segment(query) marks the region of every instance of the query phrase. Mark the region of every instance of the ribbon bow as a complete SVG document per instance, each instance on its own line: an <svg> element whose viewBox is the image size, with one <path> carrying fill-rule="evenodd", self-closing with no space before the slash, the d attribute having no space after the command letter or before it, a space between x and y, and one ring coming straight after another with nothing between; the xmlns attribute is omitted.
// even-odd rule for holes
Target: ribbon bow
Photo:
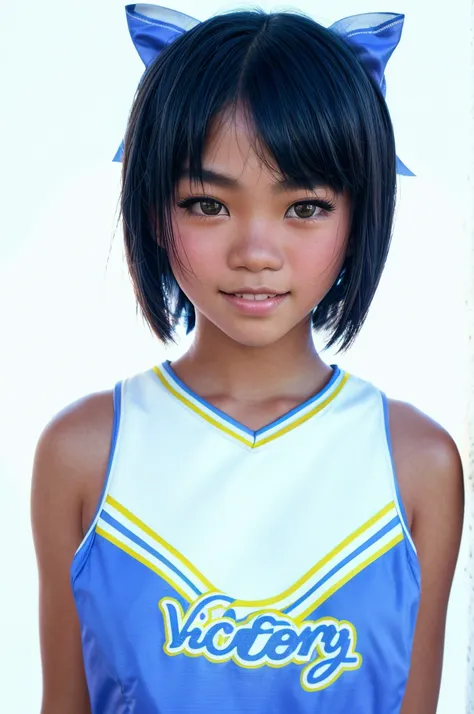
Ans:
<svg viewBox="0 0 474 714"><path fill-rule="evenodd" d="M400 41L404 20L404 14L384 13L365 13L344 18L331 25L329 29L338 35L353 48L368 72L379 86L384 98L386 94L385 67L390 57ZM134 45L146 68L156 59L166 46L170 44L178 37L197 25L200 21L177 11L151 4L133 4L125 6L129 31ZM408 176L414 175L397 156L396 167L398 174ZM113 160L121 161L124 145L123 140Z"/></svg>

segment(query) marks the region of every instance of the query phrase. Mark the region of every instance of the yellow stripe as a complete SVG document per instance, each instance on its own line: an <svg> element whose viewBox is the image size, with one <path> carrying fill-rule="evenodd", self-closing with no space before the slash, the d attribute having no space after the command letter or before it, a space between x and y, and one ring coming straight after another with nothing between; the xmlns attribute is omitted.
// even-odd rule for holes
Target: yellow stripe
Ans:
<svg viewBox="0 0 474 714"><path fill-rule="evenodd" d="M391 502L343 541L319 562L292 586L279 595L268 599L251 601L237 600L231 604L235 607L260 607L270 606L290 596L296 591L320 569L365 531L381 519L394 507L395 503ZM302 614L295 618L295 622L301 622L312 612L360 572L386 553L403 540L404 536L403 531L378 551L365 560L336 583L317 600L312 603ZM154 539L166 548L208 587L210 592L220 592L183 556L176 550L114 499L108 495L107 500L110 504ZM161 570L145 558L111 535L97 526L96 532L138 561L160 576L188 602L192 602L187 594Z"/></svg>
<svg viewBox="0 0 474 714"><path fill-rule="evenodd" d="M205 586L211 591L215 591L216 589L209 580L178 551L127 509L118 502L112 497L108 495L105 501L112 506L131 522L139 528L171 554L183 565Z"/></svg>
<svg viewBox="0 0 474 714"><path fill-rule="evenodd" d="M135 559L157 574L163 579L190 604L192 601L186 593L161 570L152 563L104 530L102 530L98 525L95 532Z"/></svg>
<svg viewBox="0 0 474 714"><path fill-rule="evenodd" d="M153 366L153 370L167 390L180 401L208 422L222 431L236 439L247 446L253 447L253 442L246 439L240 434L225 426L220 422L210 416L191 401L177 391L166 379L158 368Z"/></svg>
<svg viewBox="0 0 474 714"><path fill-rule="evenodd" d="M269 599L251 601L239 600L234 602L232 606L239 607L263 607L276 604L281 600L286 599L292 595L298 590L329 562L333 559L351 543L382 518L394 508L394 502L392 501L365 523L345 539L305 574L293 585L278 595Z"/></svg>
<svg viewBox="0 0 474 714"><path fill-rule="evenodd" d="M221 422L208 415L205 411L201 409L190 400L175 389L157 366L153 366L153 371L167 390L180 401L209 423L231 436L252 449L262 446L274 440L296 428L317 414L329 405L341 391L351 376L346 371L340 383L329 396L314 408L297 419L288 423L276 432L255 442L248 440L235 430L226 426Z"/></svg>
<svg viewBox="0 0 474 714"><path fill-rule="evenodd" d="M328 406L340 392L347 382L350 376L348 373L345 373L338 387L323 401L314 408L297 419L289 423L278 431L258 441L254 446L254 448L259 447L270 442L275 439L294 429L314 416Z"/></svg>
<svg viewBox="0 0 474 714"><path fill-rule="evenodd" d="M323 594L319 599L314 602L300 615L294 620L297 622L301 622L312 612L317 608L350 580L376 560L382 556L403 540L404 536L402 531L400 534L387 543L384 547L368 558L347 574L339 581Z"/></svg>

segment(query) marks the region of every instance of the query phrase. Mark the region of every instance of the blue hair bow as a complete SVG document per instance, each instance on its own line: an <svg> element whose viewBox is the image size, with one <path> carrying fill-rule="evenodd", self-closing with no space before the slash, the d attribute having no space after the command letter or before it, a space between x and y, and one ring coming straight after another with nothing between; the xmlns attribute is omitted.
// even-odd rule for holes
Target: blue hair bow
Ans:
<svg viewBox="0 0 474 714"><path fill-rule="evenodd" d="M404 20L404 14L384 13L366 13L343 18L328 28L338 35L352 47L369 73L379 86L385 98L386 86L384 73L387 62L400 41ZM134 45L146 68L154 61L167 45L171 44L175 39L201 22L177 11L151 4L132 4L126 6L126 14L129 31ZM396 163L397 173L406 176L414 175L397 156ZM124 145L123 140L113 160L121 161Z"/></svg>

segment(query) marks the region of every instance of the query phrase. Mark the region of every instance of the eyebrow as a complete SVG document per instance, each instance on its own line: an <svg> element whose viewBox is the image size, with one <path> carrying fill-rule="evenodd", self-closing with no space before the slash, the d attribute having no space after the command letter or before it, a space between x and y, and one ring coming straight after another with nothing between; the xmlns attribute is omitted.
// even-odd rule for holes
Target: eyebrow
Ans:
<svg viewBox="0 0 474 714"><path fill-rule="evenodd" d="M327 183L320 179L309 180L304 178L298 179L290 177L284 177L273 184L271 191L276 194L292 190L304 190L313 191L318 188L327 187ZM241 190L243 186L238 179L232 177L212 170L203 168L202 171L202 181L208 183L232 190ZM185 168L179 173L178 180L189 179L192 183L200 182L198 176L191 176L189 172L189 168Z"/></svg>

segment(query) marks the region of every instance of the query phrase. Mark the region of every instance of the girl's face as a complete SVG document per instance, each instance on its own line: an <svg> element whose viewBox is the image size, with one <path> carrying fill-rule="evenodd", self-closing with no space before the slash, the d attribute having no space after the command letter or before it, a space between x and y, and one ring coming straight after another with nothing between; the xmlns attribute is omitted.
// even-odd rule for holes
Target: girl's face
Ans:
<svg viewBox="0 0 474 714"><path fill-rule="evenodd" d="M253 152L244 119L240 112L234 122L224 123L212 134L203 158L204 188L184 174L177 187L177 198L173 213L177 260L170 256L173 272L181 288L196 309L196 326L198 330L208 321L237 343L254 347L263 347L272 344L299 326L308 332L311 313L336 280L344 261L348 237L350 208L348 196L336 194L326 186L315 186L312 190L282 183L282 177L268 171Z"/></svg>

